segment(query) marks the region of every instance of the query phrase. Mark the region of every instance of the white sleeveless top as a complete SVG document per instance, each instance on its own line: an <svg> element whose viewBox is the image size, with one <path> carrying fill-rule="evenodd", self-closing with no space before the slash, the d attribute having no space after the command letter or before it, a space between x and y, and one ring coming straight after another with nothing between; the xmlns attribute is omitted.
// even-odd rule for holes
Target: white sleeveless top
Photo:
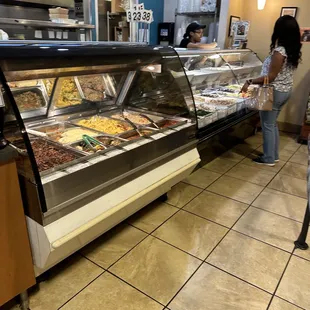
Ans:
<svg viewBox="0 0 310 310"><path fill-rule="evenodd" d="M293 86L293 74L295 70L296 69L292 66L287 64L287 56L285 48L282 46L277 46L272 52L265 60L263 64L262 71L261 75L264 76L268 75L270 66L271 64L271 59L274 52L278 52L285 57L285 60L281 70L276 78L272 84L273 86L274 84L274 89L281 92L290 92Z"/></svg>

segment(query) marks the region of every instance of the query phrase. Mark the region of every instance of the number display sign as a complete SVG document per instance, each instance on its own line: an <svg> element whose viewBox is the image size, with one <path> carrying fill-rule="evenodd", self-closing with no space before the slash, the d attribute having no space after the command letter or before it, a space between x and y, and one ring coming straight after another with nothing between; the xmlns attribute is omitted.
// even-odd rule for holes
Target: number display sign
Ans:
<svg viewBox="0 0 310 310"><path fill-rule="evenodd" d="M127 22L133 22L140 23L138 22L145 23L152 23L153 21L153 11L151 10L145 10L144 4L142 3L143 4L135 5L133 8L133 9L126 10L127 16Z"/></svg>

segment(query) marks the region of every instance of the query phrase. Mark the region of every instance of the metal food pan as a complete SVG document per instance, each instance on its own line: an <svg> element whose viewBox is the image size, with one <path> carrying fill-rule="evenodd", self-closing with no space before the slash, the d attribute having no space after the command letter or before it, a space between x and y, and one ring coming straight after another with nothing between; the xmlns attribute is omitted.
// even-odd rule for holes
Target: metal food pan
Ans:
<svg viewBox="0 0 310 310"><path fill-rule="evenodd" d="M60 77L56 85L56 86L52 100L52 105L54 109L61 109L79 105L82 104L83 100L83 95L80 88L78 86L76 82L76 78L74 77L62 77L61 79ZM57 106L58 100L60 99L61 95L61 90L63 85L63 81L67 79L72 79L78 91L79 97L81 98L75 98L80 102L76 104L72 105L62 106Z"/></svg>
<svg viewBox="0 0 310 310"><path fill-rule="evenodd" d="M40 173L41 176L45 176L48 175L53 172L65 169L70 166L71 166L80 162L81 158L82 158L86 155L85 154L76 150L66 147L47 139L41 138L32 138L30 139L31 143L33 141L40 140L47 143L48 144L52 145L54 148L60 150L65 151L72 154L76 157L76 159L66 163L58 165L52 168L50 168L41 172Z"/></svg>
<svg viewBox="0 0 310 310"><path fill-rule="evenodd" d="M35 86L33 87L14 88L11 89L11 90L14 97L23 93L28 92L33 92L37 94L40 97L41 101L41 107L47 107L48 101L48 97L43 87L41 86ZM20 112L24 112L36 110L40 108L34 108L30 109L27 109Z"/></svg>
<svg viewBox="0 0 310 310"><path fill-rule="evenodd" d="M97 152L93 152L84 150L78 150L76 147L83 143L83 140L80 140L74 143L69 144L68 147L72 148L86 155L90 155L99 153L101 154L105 152L118 147L122 147L124 144L124 143L128 144L128 140L122 138L109 135L99 135L95 137L93 137L103 143L106 147L106 149L98 150ZM100 138L105 138L113 140L119 140L121 144L117 145L110 145L100 141Z"/></svg>
<svg viewBox="0 0 310 310"><path fill-rule="evenodd" d="M30 129L44 133L49 134L63 132L68 129L72 128L76 128L78 127L74 125L66 122L55 122L55 123L47 125L33 126L29 126Z"/></svg>
<svg viewBox="0 0 310 310"><path fill-rule="evenodd" d="M145 131L150 131L150 133L148 133L145 135L141 137L140 136L136 139L132 140L133 139L129 139L134 136L139 135L137 131L136 130L132 130L124 133L119 136L121 138L126 139L131 142L136 141L142 138L149 138L154 134L158 133L159 132L151 128L146 128L144 129L139 129L139 130L142 134Z"/></svg>
<svg viewBox="0 0 310 310"><path fill-rule="evenodd" d="M160 129L161 130L163 130L175 128L187 123L187 120L180 120L172 118L167 118L163 119L163 120L156 123ZM162 127L166 122L170 122L169 121L177 122L176 124L166 127Z"/></svg>
<svg viewBox="0 0 310 310"><path fill-rule="evenodd" d="M88 120L95 116L105 119L110 119L115 121L116 119L113 119L104 115L100 114L101 115L95 115L88 117L84 117L73 119L69 122L72 124L76 126L78 126L85 129L89 129L93 131L97 132L101 134L107 134L113 136L118 136L124 133L125 131L118 134L109 134L102 131L97 130L90 127L83 126L78 124L79 121L84 120ZM122 123L128 125L126 126L130 126L130 129L128 130L127 131L129 131L133 129L131 125L128 122L120 120L117 120L118 121Z"/></svg>
<svg viewBox="0 0 310 310"><path fill-rule="evenodd" d="M101 101L105 100L106 97L105 90L103 94L104 95L104 99L103 100L91 100L87 98L86 97L84 93L83 87L82 86L79 80L79 78L87 77L85 76L77 76L79 77L75 77L75 82L77 86L79 91L82 98L90 102L103 102ZM100 76L102 79L102 83L105 87L104 79L102 75L99 74L94 76Z"/></svg>

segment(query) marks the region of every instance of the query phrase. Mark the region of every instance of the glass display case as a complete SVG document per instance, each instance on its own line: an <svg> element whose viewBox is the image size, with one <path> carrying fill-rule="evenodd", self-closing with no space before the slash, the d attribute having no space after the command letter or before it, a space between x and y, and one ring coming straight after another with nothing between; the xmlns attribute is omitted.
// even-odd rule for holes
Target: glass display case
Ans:
<svg viewBox="0 0 310 310"><path fill-rule="evenodd" d="M196 147L196 114L192 93L178 56L172 48L154 48L137 44L63 43L35 42L0 43L0 57L2 93L6 108L4 133L11 146L20 153L17 163L31 242L34 247L35 264L42 272L166 192L174 185L190 174L200 160ZM173 71L183 72L183 76L173 77Z"/></svg>
<svg viewBox="0 0 310 310"><path fill-rule="evenodd" d="M203 50L192 50L176 49L184 68L192 89L194 96L199 132L198 136L202 138L224 125L236 123L236 121L244 119L244 117L251 115L256 112L246 110L245 102L246 98L240 92L243 83L248 79L257 77L261 74L262 63L255 53L250 50L215 50L211 51ZM174 71L173 73L176 78L182 78L182 71Z"/></svg>

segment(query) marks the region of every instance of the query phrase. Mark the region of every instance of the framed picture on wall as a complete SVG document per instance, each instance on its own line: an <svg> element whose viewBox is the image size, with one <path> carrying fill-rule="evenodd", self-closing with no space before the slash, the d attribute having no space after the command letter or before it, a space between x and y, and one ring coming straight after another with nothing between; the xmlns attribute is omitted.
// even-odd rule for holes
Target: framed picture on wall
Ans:
<svg viewBox="0 0 310 310"><path fill-rule="evenodd" d="M279 16L289 15L295 18L296 18L298 7L282 7L281 11L281 15Z"/></svg>
<svg viewBox="0 0 310 310"><path fill-rule="evenodd" d="M232 27L233 23L237 22L241 20L240 17L236 16L230 16L230 20L229 31L229 37L232 37L233 35L233 31Z"/></svg>

